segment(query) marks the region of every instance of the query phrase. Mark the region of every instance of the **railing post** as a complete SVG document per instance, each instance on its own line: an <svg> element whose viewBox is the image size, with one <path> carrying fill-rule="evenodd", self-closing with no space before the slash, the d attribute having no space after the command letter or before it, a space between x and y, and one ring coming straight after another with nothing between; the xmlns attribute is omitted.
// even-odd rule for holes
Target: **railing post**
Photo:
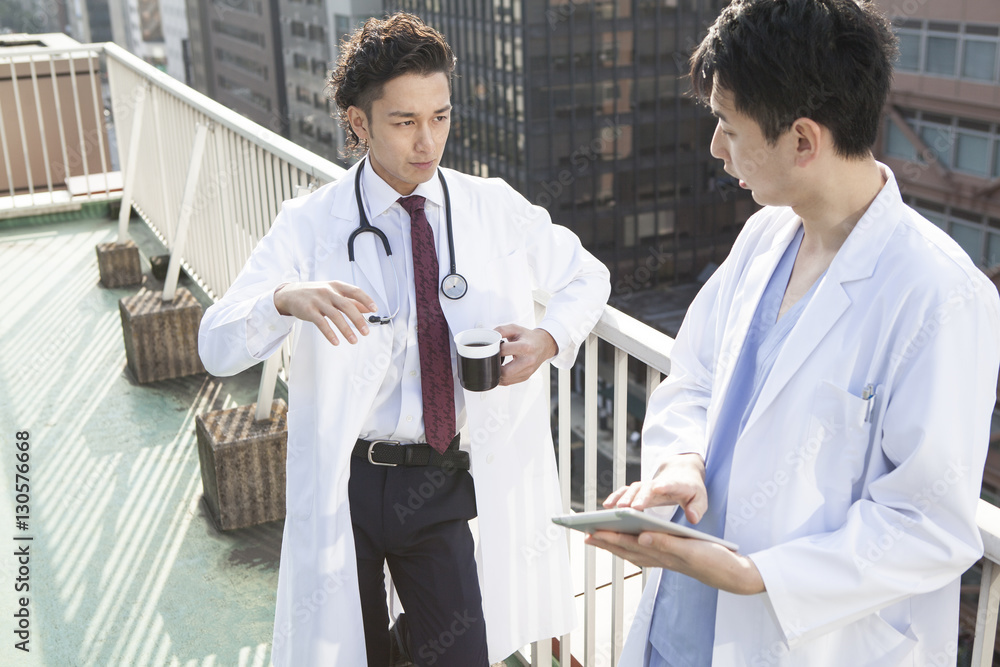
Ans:
<svg viewBox="0 0 1000 667"><path fill-rule="evenodd" d="M255 414L255 421L262 421L271 419L273 398L278 374L282 358L281 350L279 349L264 362L262 369Z"/></svg>
<svg viewBox="0 0 1000 667"><path fill-rule="evenodd" d="M982 562L982 574L977 615L972 659L971 663L973 667L991 667L993 663L994 647L998 621L998 606L1000 606L1000 566L985 557Z"/></svg>
<svg viewBox="0 0 1000 667"><path fill-rule="evenodd" d="M613 480L612 489L615 490L625 485L626 481L627 454L626 449L626 431L628 388L628 362L629 356L626 351L616 346L614 360L612 449L613 453L612 472ZM613 556L612 595L611 664L617 664L622 651L624 639L624 560L617 556Z"/></svg>
<svg viewBox="0 0 1000 667"><path fill-rule="evenodd" d="M182 199L178 224L171 253L162 296L164 302L173 300L178 280L181 260L193 210L194 203L206 142L209 126L204 123L198 123L191 157L189 165L188 175Z"/></svg>
<svg viewBox="0 0 1000 667"><path fill-rule="evenodd" d="M133 123L130 134L128 154L128 161L124 166L125 172L121 205L119 213L117 243L121 244L129 241L128 224L131 214L131 205L136 175L142 124L146 99L150 92L149 83L145 81L135 88L136 103Z"/></svg>
<svg viewBox="0 0 1000 667"><path fill-rule="evenodd" d="M584 391L585 413L584 454L584 511L592 511L596 510L597 458L597 446L598 424L597 416L598 368L598 337L592 333L587 338L584 344ZM584 605L585 631L584 664L589 666L595 664L596 656L596 547L588 544L585 548L585 600Z"/></svg>

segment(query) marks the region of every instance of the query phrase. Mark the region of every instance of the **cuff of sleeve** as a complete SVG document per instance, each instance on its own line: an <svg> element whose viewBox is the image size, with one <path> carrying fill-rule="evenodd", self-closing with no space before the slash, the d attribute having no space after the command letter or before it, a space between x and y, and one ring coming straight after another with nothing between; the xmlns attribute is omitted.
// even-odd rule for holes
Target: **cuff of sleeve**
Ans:
<svg viewBox="0 0 1000 667"><path fill-rule="evenodd" d="M542 329L549 333L554 340L557 346L557 353L550 361L555 367L565 369L573 366L576 356L576 349L569 334L564 327L553 319L544 318L537 328Z"/></svg>
<svg viewBox="0 0 1000 667"><path fill-rule="evenodd" d="M764 550L747 556L757 568L764 582L766 605L782 634L787 645L791 649L801 642L806 629L801 619L796 620L794 611L789 603L790 596L785 593L790 589L788 583L783 576L782 568L775 555L768 550Z"/></svg>
<svg viewBox="0 0 1000 667"><path fill-rule="evenodd" d="M263 360L275 350L276 343L280 343L291 329L295 321L295 317L280 315L274 303L274 290L260 296L254 304L246 318L246 335L248 352L255 358Z"/></svg>

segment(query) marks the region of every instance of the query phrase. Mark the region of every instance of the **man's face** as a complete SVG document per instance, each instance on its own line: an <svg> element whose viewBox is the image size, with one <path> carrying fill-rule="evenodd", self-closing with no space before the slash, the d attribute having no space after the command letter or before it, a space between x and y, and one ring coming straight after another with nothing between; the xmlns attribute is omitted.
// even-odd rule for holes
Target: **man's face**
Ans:
<svg viewBox="0 0 1000 667"><path fill-rule="evenodd" d="M754 200L761 205L792 205L791 197L794 190L792 182L796 139L793 132L789 131L780 136L775 146L769 144L757 122L744 114L736 111L731 94L719 85L714 85L710 98L710 105L713 113L719 120L711 144L711 155L723 160L725 171L740 180L740 186L751 190Z"/></svg>
<svg viewBox="0 0 1000 667"><path fill-rule="evenodd" d="M403 196L412 193L416 186L434 177L449 134L451 105L448 77L439 71L431 75L405 74L384 83L382 96L372 103L370 118L365 122L366 136L359 131L359 136L367 140L371 164L377 174Z"/></svg>

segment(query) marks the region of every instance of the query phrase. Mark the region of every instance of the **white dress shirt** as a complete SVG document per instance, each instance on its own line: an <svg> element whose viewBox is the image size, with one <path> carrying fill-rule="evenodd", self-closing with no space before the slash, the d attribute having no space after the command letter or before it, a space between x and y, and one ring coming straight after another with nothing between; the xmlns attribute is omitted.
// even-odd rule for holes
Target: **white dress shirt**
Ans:
<svg viewBox="0 0 1000 667"><path fill-rule="evenodd" d="M415 300L415 283L413 267L410 216L398 202L401 195L380 177L366 160L361 177L362 197L371 224L384 232L393 254L388 257L379 251L383 280L387 290L388 312L378 311L379 316L391 315L399 307L393 318L393 341L389 367L360 435L364 439L391 439L405 443L426 442L423 414ZM426 197L425 213L435 238L439 267L447 270L450 263L444 212L444 195L439 179L435 177L417 186L412 194ZM465 422L464 395L456 377L455 382L456 426L460 430ZM371 296L375 293L365 280L363 272L359 266L353 273L359 286Z"/></svg>

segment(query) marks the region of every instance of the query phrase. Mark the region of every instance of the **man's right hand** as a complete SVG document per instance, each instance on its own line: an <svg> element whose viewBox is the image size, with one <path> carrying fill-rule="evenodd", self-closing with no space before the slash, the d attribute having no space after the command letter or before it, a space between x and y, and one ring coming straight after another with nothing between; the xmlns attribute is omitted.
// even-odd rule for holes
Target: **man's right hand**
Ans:
<svg viewBox="0 0 1000 667"><path fill-rule="evenodd" d="M354 345L358 340L348 321L363 335L367 335L369 331L367 320L361 313L374 313L377 309L371 297L358 287L338 281L324 282L287 283L278 287L273 294L275 307L281 315L290 316L313 323L333 345L339 345L339 340L330 322L337 328L348 342Z"/></svg>
<svg viewBox="0 0 1000 667"><path fill-rule="evenodd" d="M651 479L644 482L638 482L622 487L610 495L603 503L605 508L619 508L630 507L639 510L654 506L679 505L684 509L687 520L692 524L697 524L708 508L707 493L705 485L705 467L703 458L698 454L673 455L663 463Z"/></svg>

